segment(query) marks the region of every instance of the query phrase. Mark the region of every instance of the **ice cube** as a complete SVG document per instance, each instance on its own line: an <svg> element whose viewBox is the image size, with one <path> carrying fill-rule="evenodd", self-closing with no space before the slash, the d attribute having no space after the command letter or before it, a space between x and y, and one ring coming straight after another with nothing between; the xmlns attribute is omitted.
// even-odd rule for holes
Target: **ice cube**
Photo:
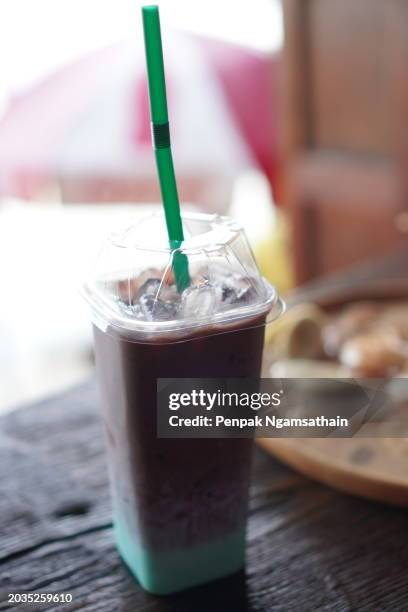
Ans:
<svg viewBox="0 0 408 612"><path fill-rule="evenodd" d="M150 295L157 296L161 283L160 279L156 278L149 278L142 283L139 288L137 294L137 299L144 295Z"/></svg>
<svg viewBox="0 0 408 612"><path fill-rule="evenodd" d="M233 302L236 298L236 292L231 284L227 282L224 282L221 287L222 293L222 302L225 303L229 304Z"/></svg>
<svg viewBox="0 0 408 612"><path fill-rule="evenodd" d="M254 301L256 297L256 293L253 287L249 285L245 286L247 287L243 287L237 292L236 297L234 303L239 304L248 304Z"/></svg>
<svg viewBox="0 0 408 612"><path fill-rule="evenodd" d="M148 294L143 294L139 301L140 307L143 314L146 319L152 321L162 321L177 319L177 304L173 302L166 302L160 299L156 299L154 295Z"/></svg>
<svg viewBox="0 0 408 612"><path fill-rule="evenodd" d="M163 283L160 289L158 296L160 299L166 302L171 302L173 303L180 302L180 295L177 291L176 287L175 286L171 286Z"/></svg>
<svg viewBox="0 0 408 612"><path fill-rule="evenodd" d="M256 299L256 293L248 278L239 276L235 276L233 277L222 279L221 290L222 288L222 304L226 307L232 305L241 305L248 304Z"/></svg>
<svg viewBox="0 0 408 612"><path fill-rule="evenodd" d="M143 315L142 310L139 304L138 303L134 304L129 304L122 301L120 301L119 304L124 313L134 318L139 319L143 319Z"/></svg>
<svg viewBox="0 0 408 612"><path fill-rule="evenodd" d="M176 302L180 300L180 296L175 287L166 284L159 279L151 278L146 280L140 288L137 294L137 299L139 299L144 295L149 295L159 299L164 302Z"/></svg>
<svg viewBox="0 0 408 612"><path fill-rule="evenodd" d="M209 284L203 284L201 285L192 285L183 292L181 304L182 312L183 317L187 319L202 318L212 314L218 310L222 296L220 288Z"/></svg>

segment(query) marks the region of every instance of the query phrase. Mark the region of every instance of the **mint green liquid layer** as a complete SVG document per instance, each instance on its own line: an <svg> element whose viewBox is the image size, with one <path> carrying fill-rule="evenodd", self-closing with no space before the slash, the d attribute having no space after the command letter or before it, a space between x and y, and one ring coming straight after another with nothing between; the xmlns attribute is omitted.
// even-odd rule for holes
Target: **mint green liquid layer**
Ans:
<svg viewBox="0 0 408 612"><path fill-rule="evenodd" d="M244 529L217 540L189 548L163 552L159 551L150 551L135 544L122 522L115 520L114 524L115 536L118 549L123 560L144 589L154 594L163 595L190 588L234 573L243 568L245 559L245 533Z"/></svg>

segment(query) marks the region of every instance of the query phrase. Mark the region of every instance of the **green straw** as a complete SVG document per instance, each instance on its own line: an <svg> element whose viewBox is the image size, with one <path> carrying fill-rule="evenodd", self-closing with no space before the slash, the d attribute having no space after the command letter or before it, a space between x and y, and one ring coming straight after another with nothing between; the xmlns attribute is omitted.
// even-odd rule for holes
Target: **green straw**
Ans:
<svg viewBox="0 0 408 612"><path fill-rule="evenodd" d="M185 254L178 250L184 238L179 202L171 149L168 116L163 56L158 6L142 6L142 11L148 80L152 134L152 140L155 156L170 246L174 250L173 257L173 267L177 288L179 292L183 291L190 283L188 268L188 260Z"/></svg>

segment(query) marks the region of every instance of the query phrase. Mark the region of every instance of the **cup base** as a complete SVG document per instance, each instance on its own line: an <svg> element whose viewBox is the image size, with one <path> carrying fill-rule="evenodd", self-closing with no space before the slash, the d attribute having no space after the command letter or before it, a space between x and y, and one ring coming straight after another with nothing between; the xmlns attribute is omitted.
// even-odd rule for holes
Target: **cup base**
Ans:
<svg viewBox="0 0 408 612"><path fill-rule="evenodd" d="M241 529L220 539L183 550L177 549L170 551L152 551L135 544L133 539L128 535L126 527L121 521L114 521L114 529L117 548L123 560L131 572L145 590L156 595L167 595L228 576L243 569L245 562L245 530Z"/></svg>

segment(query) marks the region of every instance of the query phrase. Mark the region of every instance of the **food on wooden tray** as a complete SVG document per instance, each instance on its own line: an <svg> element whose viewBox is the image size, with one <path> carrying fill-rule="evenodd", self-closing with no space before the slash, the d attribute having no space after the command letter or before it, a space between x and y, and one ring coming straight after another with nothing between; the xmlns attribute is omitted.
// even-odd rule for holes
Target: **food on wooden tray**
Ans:
<svg viewBox="0 0 408 612"><path fill-rule="evenodd" d="M342 364L350 368L355 376L359 376L376 377L380 378L392 376L402 369L405 362L404 349L401 339L391 331L380 329L378 332L372 331L355 336L344 343L340 350L339 359Z"/></svg>
<svg viewBox="0 0 408 612"><path fill-rule="evenodd" d="M381 318L381 323L393 329L398 336L404 341L408 341L408 303L404 303L402 304L396 304L390 305L384 309Z"/></svg>
<svg viewBox="0 0 408 612"><path fill-rule="evenodd" d="M368 302L359 302L345 307L338 315L333 316L327 326L323 329L322 338L324 349L327 355L331 357L336 357L339 353L344 342L348 340L357 334L370 330L373 326L381 311L380 306L374 303Z"/></svg>
<svg viewBox="0 0 408 612"><path fill-rule="evenodd" d="M408 363L406 360L401 370L398 373L398 377L401 378L408 378Z"/></svg>
<svg viewBox="0 0 408 612"><path fill-rule="evenodd" d="M313 304L300 304L291 309L279 322L272 339L274 360L271 375L279 377L307 378L344 377L408 377L408 301L390 302L361 301L344 306L329 316L319 307Z"/></svg>

